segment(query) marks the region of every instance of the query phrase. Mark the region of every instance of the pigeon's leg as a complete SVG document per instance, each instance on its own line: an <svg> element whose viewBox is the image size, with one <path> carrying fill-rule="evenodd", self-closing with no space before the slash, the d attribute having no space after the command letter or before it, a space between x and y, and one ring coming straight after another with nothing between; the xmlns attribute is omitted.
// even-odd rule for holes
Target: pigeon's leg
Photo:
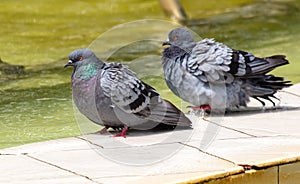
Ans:
<svg viewBox="0 0 300 184"><path fill-rule="evenodd" d="M126 126L124 126L121 133L114 135L114 137L122 137L126 138L126 133L128 129L128 127Z"/></svg>
<svg viewBox="0 0 300 184"><path fill-rule="evenodd" d="M199 110L203 111L204 109L204 111L208 110L212 110L211 109L210 105L206 104L205 105L197 106L192 106L191 108L194 110Z"/></svg>
<svg viewBox="0 0 300 184"><path fill-rule="evenodd" d="M210 111L211 109L210 105L206 104L205 105L195 106L187 106L190 108L194 111L200 111L200 116L204 117L206 112L206 111Z"/></svg>

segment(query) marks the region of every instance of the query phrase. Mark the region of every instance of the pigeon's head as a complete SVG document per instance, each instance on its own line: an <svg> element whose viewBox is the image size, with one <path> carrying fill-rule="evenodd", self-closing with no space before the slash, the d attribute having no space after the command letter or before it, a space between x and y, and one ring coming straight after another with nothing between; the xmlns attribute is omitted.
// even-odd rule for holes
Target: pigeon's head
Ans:
<svg viewBox="0 0 300 184"><path fill-rule="evenodd" d="M90 50L88 49L79 49L77 50L76 50L70 53L69 57L69 61L68 62L64 67L72 66L75 67L80 63L86 61L88 60L86 59L96 58L95 54Z"/></svg>
<svg viewBox="0 0 300 184"><path fill-rule="evenodd" d="M193 47L195 44L195 42L191 33L188 29L184 28L177 28L170 31L170 33L168 35L168 40L164 42L163 41L163 46L166 45L171 45L179 47L184 50L188 48Z"/></svg>

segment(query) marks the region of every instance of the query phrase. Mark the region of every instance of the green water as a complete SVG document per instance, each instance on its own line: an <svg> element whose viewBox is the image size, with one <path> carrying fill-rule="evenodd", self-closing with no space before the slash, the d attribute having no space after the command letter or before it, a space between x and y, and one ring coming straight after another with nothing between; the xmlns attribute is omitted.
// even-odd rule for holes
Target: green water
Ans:
<svg viewBox="0 0 300 184"><path fill-rule="evenodd" d="M74 117L71 94L70 81L71 70L62 67L67 61L68 54L74 49L87 47L102 33L119 24L141 19L160 19L167 20L161 9L157 0L149 0L145 1L137 0L99 1L89 0L85 1L31 0L17 0L13 1L4 0L0 1L0 19L1 23L0 36L0 59L12 65L21 65L25 67L17 70L0 71L0 148L10 147L32 142L79 135L80 131ZM259 56L266 56L274 54L286 54L291 64L274 71L275 74L284 76L295 83L300 82L299 62L300 44L300 1L293 0L285 1L253 1L249 0L205 1L182 0L182 4L193 21L189 22L190 27L202 37L212 37L234 48L247 50ZM112 61L126 61L136 72L144 69L144 63L157 74L152 77L140 76L144 80L157 88L161 94L176 103L178 99L172 95L159 76L161 71L158 65L151 64L147 58L141 63L137 62L133 64L129 61L136 59L141 52L150 52L157 55L162 51L158 43L150 44L144 48L140 45L127 48L126 52L120 51L108 59ZM129 36L124 34L124 39ZM115 42L119 40L110 40Z"/></svg>

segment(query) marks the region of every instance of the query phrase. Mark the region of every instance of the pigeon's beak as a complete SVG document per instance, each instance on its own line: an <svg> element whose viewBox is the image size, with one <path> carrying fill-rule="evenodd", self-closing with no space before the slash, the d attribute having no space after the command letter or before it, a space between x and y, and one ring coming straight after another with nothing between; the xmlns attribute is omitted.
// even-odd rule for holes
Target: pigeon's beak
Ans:
<svg viewBox="0 0 300 184"><path fill-rule="evenodd" d="M69 66L74 66L73 62L72 62L70 59L66 65L64 65L64 69L65 68Z"/></svg>
<svg viewBox="0 0 300 184"><path fill-rule="evenodd" d="M169 40L167 40L161 44L163 45L162 46L168 45L172 45L171 44Z"/></svg>

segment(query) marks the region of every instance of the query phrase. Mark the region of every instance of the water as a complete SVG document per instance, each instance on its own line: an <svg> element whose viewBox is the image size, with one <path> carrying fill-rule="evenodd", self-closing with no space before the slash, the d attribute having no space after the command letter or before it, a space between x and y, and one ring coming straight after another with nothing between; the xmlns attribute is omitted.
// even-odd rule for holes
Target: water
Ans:
<svg viewBox="0 0 300 184"><path fill-rule="evenodd" d="M52 0L38 1L34 0L22 1L7 1L0 2L1 35L0 40L0 58L9 64L25 66L7 71L0 70L0 148L14 146L32 142L64 137L79 135L80 131L74 116L71 95L70 81L71 71L62 67L67 61L68 54L74 49L87 47L102 33L119 24L144 18L159 19L166 19L157 1L124 0L116 2L108 1L64 1ZM247 50L259 56L266 56L274 54L286 54L291 64L274 71L275 74L284 76L295 83L300 81L299 64L300 24L300 1L293 0L285 1L268 1L232 0L219 2L195 1L182 1L188 15L194 20L188 23L190 28L196 32L202 37L212 37L234 48ZM118 50L107 60L127 63L141 78L159 90L162 95L178 105L180 101L167 88L161 77L162 71L159 64L159 57L161 50L159 41L149 41L145 43L141 42L133 43L126 47ZM121 42L133 35L126 35L122 37L113 37L107 43L114 43ZM167 35L161 35L161 40ZM152 28L158 30L157 26Z"/></svg>

